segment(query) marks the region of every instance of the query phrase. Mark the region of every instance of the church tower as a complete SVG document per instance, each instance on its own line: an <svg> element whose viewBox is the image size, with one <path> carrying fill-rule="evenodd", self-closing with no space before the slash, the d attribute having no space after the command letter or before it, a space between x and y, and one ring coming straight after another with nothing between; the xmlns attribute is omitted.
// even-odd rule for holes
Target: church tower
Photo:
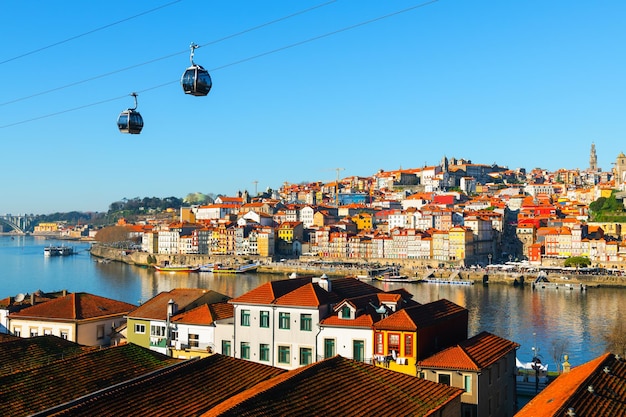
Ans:
<svg viewBox="0 0 626 417"><path fill-rule="evenodd" d="M623 186L620 186L626 181L626 155L621 151L616 160L615 165L613 171L614 172L615 184L619 189L623 189Z"/></svg>
<svg viewBox="0 0 626 417"><path fill-rule="evenodd" d="M591 146L591 147L589 163L590 167L589 168L591 172L598 172L597 157L596 151L594 142Z"/></svg>

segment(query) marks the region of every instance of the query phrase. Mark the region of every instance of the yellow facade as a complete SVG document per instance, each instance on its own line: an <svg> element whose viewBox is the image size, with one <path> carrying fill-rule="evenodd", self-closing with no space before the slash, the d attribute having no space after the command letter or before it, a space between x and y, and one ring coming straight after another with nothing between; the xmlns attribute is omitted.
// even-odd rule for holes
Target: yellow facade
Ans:
<svg viewBox="0 0 626 417"><path fill-rule="evenodd" d="M416 375L417 339L417 333L410 331L381 330L374 333L374 362L376 366L386 368L398 372L414 376Z"/></svg>

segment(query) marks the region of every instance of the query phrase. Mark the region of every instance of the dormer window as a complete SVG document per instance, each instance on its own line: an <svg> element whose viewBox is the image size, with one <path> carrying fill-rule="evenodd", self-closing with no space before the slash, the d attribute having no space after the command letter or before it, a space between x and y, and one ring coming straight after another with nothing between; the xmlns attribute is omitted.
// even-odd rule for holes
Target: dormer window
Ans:
<svg viewBox="0 0 626 417"><path fill-rule="evenodd" d="M349 307L345 306L341 308L341 318L344 319L350 319L351 317L351 310Z"/></svg>

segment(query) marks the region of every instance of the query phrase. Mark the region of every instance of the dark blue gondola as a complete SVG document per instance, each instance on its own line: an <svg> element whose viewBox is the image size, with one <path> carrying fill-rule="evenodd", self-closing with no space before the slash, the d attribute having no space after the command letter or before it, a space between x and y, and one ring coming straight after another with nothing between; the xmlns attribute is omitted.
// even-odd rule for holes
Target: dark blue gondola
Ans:
<svg viewBox="0 0 626 417"><path fill-rule="evenodd" d="M194 63L193 58L195 49L200 47L193 43L190 46L191 51L190 56L191 65L184 73L181 78L181 84L185 93L195 96L206 96L212 88L212 81L208 72L201 66Z"/></svg>
<svg viewBox="0 0 626 417"><path fill-rule="evenodd" d="M135 93L129 94L134 97L135 103L135 107L126 110L121 112L118 118L117 123L119 129L121 133L139 134L143 127L143 120L139 112L136 111L137 105L137 94Z"/></svg>

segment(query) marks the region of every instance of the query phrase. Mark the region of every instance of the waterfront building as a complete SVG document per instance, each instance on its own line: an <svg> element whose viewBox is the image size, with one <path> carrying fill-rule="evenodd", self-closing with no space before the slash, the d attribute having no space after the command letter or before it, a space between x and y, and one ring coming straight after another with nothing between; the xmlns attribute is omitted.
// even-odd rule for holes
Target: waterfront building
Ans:
<svg viewBox="0 0 626 417"><path fill-rule="evenodd" d="M412 295L403 290L391 293L379 293L344 299L333 307L333 313L319 322L319 333L317 337L317 360L330 358L336 355L362 362L372 363L374 348L372 327L374 323L403 308L420 304L411 300Z"/></svg>
<svg viewBox="0 0 626 417"><path fill-rule="evenodd" d="M174 289L167 292L162 292L131 311L127 312L127 338L128 342L165 354L170 354L171 347L175 348L192 345L191 341L200 343L200 333L181 333L182 339L179 345L176 344L178 337L175 330L170 327L171 320L176 316L189 311L204 304L218 303L227 301L229 297L211 290L201 289ZM211 329L205 329L203 336L203 344L215 343L209 339L215 331ZM221 314L215 315L221 319L228 318Z"/></svg>
<svg viewBox="0 0 626 417"><path fill-rule="evenodd" d="M229 301L234 307L234 328L233 355L238 358L279 367L285 369L292 369L312 363L321 355L318 350L318 323L332 313L332 307L343 299L355 296L379 294L381 290L352 278L346 278L331 280L323 277L318 279L306 278L297 278L270 282Z"/></svg>
<svg viewBox="0 0 626 417"><path fill-rule="evenodd" d="M215 353L231 355L232 333L234 323L233 314L233 305L226 302L218 302L216 303L206 303L192 309L173 315L170 320L171 334L170 355L175 358L188 359L208 356ZM222 342L216 345L216 340Z"/></svg>
<svg viewBox="0 0 626 417"><path fill-rule="evenodd" d="M44 335L52 335L88 346L109 346L111 339L111 329L118 326L126 321L126 315L136 307L131 304L83 292L70 293L63 296L10 313L7 317L7 327L13 335L26 338Z"/></svg>
<svg viewBox="0 0 626 417"><path fill-rule="evenodd" d="M461 397L463 417L511 417L515 414L516 394L516 354L519 344L486 332L481 332L475 336L443 350L417 362L417 373L419 377L435 382L464 389Z"/></svg>
<svg viewBox="0 0 626 417"><path fill-rule="evenodd" d="M445 299L441 299L430 303L402 309L373 324L374 334L374 355L376 365L410 375L416 375L416 365L418 361L444 349L467 339L468 325L468 310Z"/></svg>

